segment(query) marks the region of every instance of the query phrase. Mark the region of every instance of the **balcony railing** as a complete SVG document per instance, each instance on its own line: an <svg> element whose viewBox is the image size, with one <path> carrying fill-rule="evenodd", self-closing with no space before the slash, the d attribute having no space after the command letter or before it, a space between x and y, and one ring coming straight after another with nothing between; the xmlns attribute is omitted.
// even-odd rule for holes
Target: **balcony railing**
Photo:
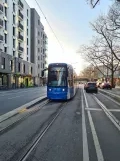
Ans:
<svg viewBox="0 0 120 161"><path fill-rule="evenodd" d="M18 49L21 53L22 52L24 51L23 47L19 46Z"/></svg>
<svg viewBox="0 0 120 161"><path fill-rule="evenodd" d="M4 36L0 35L0 42L3 42L3 37Z"/></svg>
<svg viewBox="0 0 120 161"><path fill-rule="evenodd" d="M3 7L1 3L0 6L0 13L3 13Z"/></svg>
<svg viewBox="0 0 120 161"><path fill-rule="evenodd" d="M23 41L23 39L24 39L22 35L19 34L18 37L18 39Z"/></svg>
<svg viewBox="0 0 120 161"><path fill-rule="evenodd" d="M24 6L22 2L21 1L21 0L18 1L18 5L22 10L24 7Z"/></svg>
<svg viewBox="0 0 120 161"><path fill-rule="evenodd" d="M23 30L24 28L22 24L20 22L18 25L19 29Z"/></svg>
<svg viewBox="0 0 120 161"><path fill-rule="evenodd" d="M22 21L24 17L22 13L19 11L19 16L21 20L22 18Z"/></svg>
<svg viewBox="0 0 120 161"><path fill-rule="evenodd" d="M0 27L3 27L3 21L4 20L0 19Z"/></svg>

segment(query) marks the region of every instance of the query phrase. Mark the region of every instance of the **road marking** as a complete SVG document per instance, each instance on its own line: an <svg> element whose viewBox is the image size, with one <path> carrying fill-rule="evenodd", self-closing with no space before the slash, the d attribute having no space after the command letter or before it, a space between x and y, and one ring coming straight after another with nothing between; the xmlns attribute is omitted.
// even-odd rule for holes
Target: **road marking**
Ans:
<svg viewBox="0 0 120 161"><path fill-rule="evenodd" d="M117 128L120 132L120 121L107 109L105 105L94 96L94 97L96 101L100 106L108 117Z"/></svg>
<svg viewBox="0 0 120 161"><path fill-rule="evenodd" d="M99 93L109 99L113 102L120 106L120 103L119 103L113 99L108 96L107 96L104 94L100 92Z"/></svg>
<svg viewBox="0 0 120 161"><path fill-rule="evenodd" d="M104 111L102 109L94 108L85 108L85 110L94 111Z"/></svg>
<svg viewBox="0 0 120 161"><path fill-rule="evenodd" d="M108 92L104 90L99 89L99 90L109 94L114 96L120 98L120 96L115 94L111 92Z"/></svg>
<svg viewBox="0 0 120 161"><path fill-rule="evenodd" d="M85 119L85 114L84 107L83 98L83 94L82 97L82 130L83 144L83 161L89 161L89 157L88 146L87 133Z"/></svg>
<svg viewBox="0 0 120 161"><path fill-rule="evenodd" d="M114 112L120 112L120 109L110 109L107 111Z"/></svg>
<svg viewBox="0 0 120 161"><path fill-rule="evenodd" d="M24 108L20 110L19 113L22 113L28 110L25 108Z"/></svg>
<svg viewBox="0 0 120 161"><path fill-rule="evenodd" d="M94 144L96 151L98 161L104 161L103 155L102 152L99 141L97 135L94 124L92 118L90 111L87 111L88 115L88 117L91 129L94 142ZM84 90L83 91L84 97L85 99L86 107L89 108L86 96Z"/></svg>

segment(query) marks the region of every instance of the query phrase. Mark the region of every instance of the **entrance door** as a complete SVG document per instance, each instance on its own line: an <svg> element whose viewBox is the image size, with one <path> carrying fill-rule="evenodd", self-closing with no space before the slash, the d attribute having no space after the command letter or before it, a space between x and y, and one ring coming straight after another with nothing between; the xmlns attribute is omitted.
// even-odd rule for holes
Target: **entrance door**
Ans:
<svg viewBox="0 0 120 161"><path fill-rule="evenodd" d="M26 87L28 87L28 78L26 78L25 83Z"/></svg>

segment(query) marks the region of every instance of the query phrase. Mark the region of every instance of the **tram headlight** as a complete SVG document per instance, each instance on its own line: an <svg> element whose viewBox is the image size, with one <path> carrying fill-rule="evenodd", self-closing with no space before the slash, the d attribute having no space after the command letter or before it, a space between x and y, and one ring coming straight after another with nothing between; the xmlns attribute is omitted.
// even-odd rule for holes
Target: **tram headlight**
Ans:
<svg viewBox="0 0 120 161"><path fill-rule="evenodd" d="M51 89L48 90L51 91Z"/></svg>
<svg viewBox="0 0 120 161"><path fill-rule="evenodd" d="M65 91L65 89L62 90Z"/></svg>

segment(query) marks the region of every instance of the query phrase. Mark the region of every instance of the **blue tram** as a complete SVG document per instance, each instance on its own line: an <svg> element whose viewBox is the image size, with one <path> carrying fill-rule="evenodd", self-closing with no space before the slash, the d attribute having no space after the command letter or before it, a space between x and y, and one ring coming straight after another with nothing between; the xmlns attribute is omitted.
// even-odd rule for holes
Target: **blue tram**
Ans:
<svg viewBox="0 0 120 161"><path fill-rule="evenodd" d="M74 79L75 77L74 73L75 74L74 70L72 66L65 63L51 63L50 65L49 63L48 70L48 76L47 91L47 95L48 99L55 100L67 100L72 98L73 97L74 97L76 90L75 83Z"/></svg>

